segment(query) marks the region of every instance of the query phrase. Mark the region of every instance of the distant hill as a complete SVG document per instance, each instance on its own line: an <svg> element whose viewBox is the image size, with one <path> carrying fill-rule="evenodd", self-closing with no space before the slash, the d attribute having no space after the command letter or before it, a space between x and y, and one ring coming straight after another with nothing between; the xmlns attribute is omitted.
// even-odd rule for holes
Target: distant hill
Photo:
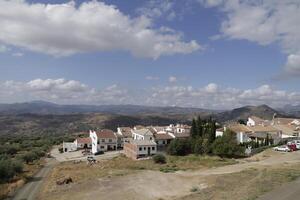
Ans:
<svg viewBox="0 0 300 200"><path fill-rule="evenodd" d="M285 116L287 115L270 107L266 105L261 105L259 106L246 106L238 108L232 110L219 113L214 116L217 120L221 122L232 121L236 121L240 119L246 120L248 117L254 115L259 117L263 119L272 119L272 118L275 112L277 115L278 116Z"/></svg>
<svg viewBox="0 0 300 200"><path fill-rule="evenodd" d="M297 116L300 117L300 104L296 105L287 105L282 108L277 109L279 110L286 113L290 115L293 115L297 117Z"/></svg>
<svg viewBox="0 0 300 200"><path fill-rule="evenodd" d="M117 114L126 115L149 114L165 114L169 115L184 114L210 114L219 112L219 111L197 108L170 107L157 107L151 106L129 105L61 105L48 102L40 101L35 101L31 102L22 103L6 104L0 104L0 114L23 114L27 113L36 114L53 114L57 115L66 114L73 114L96 113Z"/></svg>

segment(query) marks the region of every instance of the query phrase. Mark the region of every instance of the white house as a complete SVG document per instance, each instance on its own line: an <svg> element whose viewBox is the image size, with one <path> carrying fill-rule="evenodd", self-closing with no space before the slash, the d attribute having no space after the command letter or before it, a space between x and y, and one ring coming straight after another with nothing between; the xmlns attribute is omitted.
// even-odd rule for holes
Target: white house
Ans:
<svg viewBox="0 0 300 200"><path fill-rule="evenodd" d="M92 140L92 153L97 153L95 152L103 151L116 150L117 148L117 138L116 134L113 131L106 129L99 131L91 131L90 129L90 136Z"/></svg>
<svg viewBox="0 0 300 200"><path fill-rule="evenodd" d="M154 138L153 139L153 134L149 129L143 128L144 129L132 130L132 136L134 140L153 140Z"/></svg>
<svg viewBox="0 0 300 200"><path fill-rule="evenodd" d="M135 159L141 158L148 157L155 155L157 151L157 144L152 140L133 140L129 143L125 143L124 146L124 154L128 157Z"/></svg>
<svg viewBox="0 0 300 200"><path fill-rule="evenodd" d="M77 138L74 142L75 146L76 144L77 149L92 148L92 141L90 137L85 137L87 138Z"/></svg>

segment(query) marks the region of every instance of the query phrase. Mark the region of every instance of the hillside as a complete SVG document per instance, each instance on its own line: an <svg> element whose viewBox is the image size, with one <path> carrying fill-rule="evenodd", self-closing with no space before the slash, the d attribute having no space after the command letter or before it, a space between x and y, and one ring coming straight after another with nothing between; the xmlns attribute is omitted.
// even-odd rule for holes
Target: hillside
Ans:
<svg viewBox="0 0 300 200"><path fill-rule="evenodd" d="M232 121L236 121L240 119L242 119L246 120L249 116L254 115L259 117L263 119L272 119L272 118L275 112L277 115L278 116L286 116L285 114L274 109L266 105L262 105L258 106L246 106L234 109L230 111L227 111L219 113L213 116L220 122Z"/></svg>
<svg viewBox="0 0 300 200"><path fill-rule="evenodd" d="M276 112L278 116L288 116L283 113L276 110L266 105L259 106L247 106L223 112L192 112L192 110L176 114L183 108L174 108L174 111L170 108L160 108L167 113L162 113L162 111L156 111L156 114L153 109L149 114L145 110L139 109L140 114L132 114L135 112L131 111L129 115L119 114L111 114L118 111L111 110L110 113L88 113L66 114L60 114L56 115L52 114L35 114L31 113L23 114L0 114L0 136L9 135L57 135L68 134L76 132L88 131L90 129L108 128L115 130L119 126L150 125L167 125L171 123L186 123L190 124L193 117L199 115L203 118L212 117L220 123L224 123L230 121L236 121L240 119L246 120L250 115L255 115L264 119L271 119ZM28 111L24 103L23 106L23 112ZM41 106L39 111L45 111L45 108ZM48 110L48 103L46 107Z"/></svg>
<svg viewBox="0 0 300 200"><path fill-rule="evenodd" d="M152 106L130 105L61 105L48 102L40 101L35 101L31 102L20 103L8 104L0 104L0 114L13 114L13 115L29 113L34 114L44 114L48 115L51 114L56 115L77 114L94 113L117 114L122 115L155 114L166 114L170 115L183 114L207 114L218 113L219 111L197 108L170 107L156 107Z"/></svg>

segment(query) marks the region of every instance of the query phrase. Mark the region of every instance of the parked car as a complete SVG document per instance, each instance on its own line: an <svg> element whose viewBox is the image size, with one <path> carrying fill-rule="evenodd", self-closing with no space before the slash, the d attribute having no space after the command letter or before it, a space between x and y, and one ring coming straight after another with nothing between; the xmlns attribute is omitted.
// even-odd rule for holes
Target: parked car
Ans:
<svg viewBox="0 0 300 200"><path fill-rule="evenodd" d="M298 150L300 150L300 140L295 140L292 142L296 144L297 151Z"/></svg>
<svg viewBox="0 0 300 200"><path fill-rule="evenodd" d="M286 145L282 145L284 146L280 146L274 147L275 152L276 151L280 151L289 152L292 150Z"/></svg>
<svg viewBox="0 0 300 200"><path fill-rule="evenodd" d="M295 143L290 143L287 145L290 150L293 151L297 151L297 147Z"/></svg>

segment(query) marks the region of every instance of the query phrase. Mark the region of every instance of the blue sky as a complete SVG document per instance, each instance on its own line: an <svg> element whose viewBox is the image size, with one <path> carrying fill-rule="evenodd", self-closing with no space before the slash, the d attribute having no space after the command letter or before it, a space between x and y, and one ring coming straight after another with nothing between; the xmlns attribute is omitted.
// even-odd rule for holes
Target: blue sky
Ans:
<svg viewBox="0 0 300 200"><path fill-rule="evenodd" d="M94 1L48 1L44 0L12 1L0 0L1 7L6 8L0 11L0 46L0 92L1 102L18 102L34 100L44 100L60 103L85 104L131 104L206 107L211 108L229 108L251 104L255 105L265 103L275 107L300 103L299 85L300 66L300 29L296 27L300 19L299 1L288 0L287 4L268 0L258 4L232 0L145 1L137 0L124 1L118 0ZM288 9L290 13L284 15Z"/></svg>

